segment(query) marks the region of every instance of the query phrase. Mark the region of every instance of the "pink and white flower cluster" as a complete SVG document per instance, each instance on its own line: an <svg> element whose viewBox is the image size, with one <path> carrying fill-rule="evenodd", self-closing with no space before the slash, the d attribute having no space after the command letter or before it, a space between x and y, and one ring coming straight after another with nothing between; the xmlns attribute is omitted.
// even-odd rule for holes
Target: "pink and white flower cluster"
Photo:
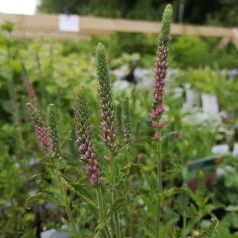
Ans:
<svg viewBox="0 0 238 238"><path fill-rule="evenodd" d="M154 136L155 139L158 139L158 133L157 131L161 129L164 125L165 123L163 119L162 121L162 116L165 110L164 103L165 82L166 72L167 72L168 64L167 60L168 52L167 48L162 45L159 45L157 53L157 57L155 66L156 66L155 76L154 87L153 95L152 110L153 108L152 115L152 126L156 131L155 135Z"/></svg>
<svg viewBox="0 0 238 238"><path fill-rule="evenodd" d="M99 185L101 182L101 177L100 179L101 173L101 172L99 168L98 167L98 162L95 154L93 148L91 141L89 137L88 137L83 141L82 142L83 138L78 138L77 143L79 146L79 148L81 155L80 159L84 162L87 163L87 166L85 170L87 174L91 175L90 183L93 185Z"/></svg>

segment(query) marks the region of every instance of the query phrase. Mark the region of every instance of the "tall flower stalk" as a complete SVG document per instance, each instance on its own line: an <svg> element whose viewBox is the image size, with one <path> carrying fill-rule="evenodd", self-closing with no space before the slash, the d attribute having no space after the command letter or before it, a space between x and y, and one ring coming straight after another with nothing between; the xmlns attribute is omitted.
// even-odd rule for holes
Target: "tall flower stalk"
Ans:
<svg viewBox="0 0 238 238"><path fill-rule="evenodd" d="M69 221L71 232L76 237L78 237L78 230L76 226L76 224L71 208L71 202L69 197L67 193L67 183L63 176L61 169L61 162L59 159L61 158L60 143L58 133L58 115L56 109L56 107L52 104L50 104L47 109L47 125L49 137L49 148L50 154L49 152L50 157L57 159L54 161L57 169L52 171L53 175L52 174L52 179L56 179L56 182L59 186L61 193L63 202Z"/></svg>
<svg viewBox="0 0 238 238"><path fill-rule="evenodd" d="M50 156L59 158L61 156L60 145L58 134L58 117L55 106L52 104L50 104L47 109L47 114L48 118L47 119L48 129L50 149Z"/></svg>
<svg viewBox="0 0 238 238"><path fill-rule="evenodd" d="M158 44L156 61L155 66L156 66L153 96L152 109L153 109L152 114L152 126L155 132L154 137L157 141L157 162L158 190L157 213L155 225L156 237L159 237L159 232L161 219L162 207L162 200L161 195L163 190L162 177L162 167L161 144L161 137L160 139L161 130L165 123L162 117L165 109L164 104L165 82L165 78L167 73L168 65L168 54L169 50L168 48L170 40L171 40L170 29L172 21L173 10L171 5L169 3L165 9L163 15L161 28L158 40Z"/></svg>
<svg viewBox="0 0 238 238"><path fill-rule="evenodd" d="M98 82L99 82L98 87L98 92L100 100L101 123L102 129L102 133L103 141L111 152L115 154L117 151L116 136L115 132L116 130L115 125L114 112L114 108L112 98L112 87L109 74L109 67L108 67L106 50L103 44L99 43L97 46L96 51L97 74Z"/></svg>
<svg viewBox="0 0 238 238"><path fill-rule="evenodd" d="M47 152L48 152L50 146L49 145L49 137L46 126L41 117L37 109L29 103L27 103L27 108L30 115L34 124L35 128L35 130L41 143L41 148ZM46 158L48 155L49 154L46 154Z"/></svg>
<svg viewBox="0 0 238 238"><path fill-rule="evenodd" d="M91 185L100 185L101 183L101 172L99 168L98 167L98 161L95 153L94 150L91 139L91 132L89 120L89 113L87 101L84 87L82 87L77 90L75 97L75 105L74 110L75 114L76 134L76 142L78 146L81 155L80 159L87 165L85 170L87 174L91 176L91 177L90 181Z"/></svg>
<svg viewBox="0 0 238 238"><path fill-rule="evenodd" d="M112 96L112 85L110 79L108 61L106 50L103 44L99 43L96 48L96 64L97 68L98 88L98 92L100 100L101 123L102 129L102 133L103 141L109 150L109 156L106 156L110 162L110 167L111 181L114 188L116 181L115 156L117 152L116 135L115 116L113 103ZM116 238L120 238L120 228L119 215L118 210L115 210L114 215L114 226L115 230ZM112 203L115 204L117 197L116 191L113 188L112 195Z"/></svg>
<svg viewBox="0 0 238 238"><path fill-rule="evenodd" d="M101 171L98 166L98 162L96 154L95 154L91 138L91 132L89 118L89 110L84 87L80 87L76 92L75 97L75 102L74 111L75 115L76 135L76 142L78 146L81 155L80 159L87 165L85 170L87 174L91 176L90 183L96 188L97 194L99 212L99 216L101 224L105 224L105 215L101 190ZM105 233L108 238L111 237L109 229L107 225L105 225Z"/></svg>

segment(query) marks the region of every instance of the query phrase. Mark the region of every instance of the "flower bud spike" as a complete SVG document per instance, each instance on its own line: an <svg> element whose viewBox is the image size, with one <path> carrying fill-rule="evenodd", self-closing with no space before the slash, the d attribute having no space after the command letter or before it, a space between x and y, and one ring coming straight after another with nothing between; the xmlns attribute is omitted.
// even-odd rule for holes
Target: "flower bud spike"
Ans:
<svg viewBox="0 0 238 238"><path fill-rule="evenodd" d="M164 106L165 81L166 73L167 75L168 63L168 46L171 39L170 30L171 25L172 21L172 16L173 12L172 7L169 3L165 9L164 13L163 13L161 30L159 35L157 53L155 67L156 65L155 73L155 77L153 94L152 109L153 109L152 114L152 126L156 131L154 138L158 138L157 134L157 130L161 130L165 123L163 120L161 120L163 114L165 109Z"/></svg>
<svg viewBox="0 0 238 238"><path fill-rule="evenodd" d="M81 160L87 164L87 166L85 170L87 174L91 175L90 185L95 185L95 186L100 184L101 182L100 178L101 172L98 167L98 163L91 139L91 132L89 118L89 110L84 87L81 87L77 89L75 96L74 110L75 118L76 142L78 146L80 154L81 154Z"/></svg>
<svg viewBox="0 0 238 238"><path fill-rule="evenodd" d="M117 148L116 139L113 135L114 135L116 130L115 126L114 113L114 107L112 99L112 88L109 73L108 61L107 57L106 50L103 44L99 43L96 48L96 64L97 68L98 88L98 94L100 99L101 117L102 133L103 141L111 152L115 154L117 152Z"/></svg>
<svg viewBox="0 0 238 238"><path fill-rule="evenodd" d="M50 104L47 109L47 123L49 136L50 152L50 156L55 157L60 157L61 155L60 148L60 144L58 134L58 117L56 109L54 105L52 104Z"/></svg>
<svg viewBox="0 0 238 238"><path fill-rule="evenodd" d="M41 148L46 151L50 150L49 149L49 138L47 130L45 125L38 111L35 107L30 104L32 103L27 103L26 107L27 105L28 112L31 117L35 127L35 130L41 143ZM45 156L48 157L47 153Z"/></svg>
<svg viewBox="0 0 238 238"><path fill-rule="evenodd" d="M124 140L127 144L130 143L131 139L130 126L131 128L130 123L130 114L129 103L129 99L130 98L126 97L124 103L124 128L125 126L124 133Z"/></svg>

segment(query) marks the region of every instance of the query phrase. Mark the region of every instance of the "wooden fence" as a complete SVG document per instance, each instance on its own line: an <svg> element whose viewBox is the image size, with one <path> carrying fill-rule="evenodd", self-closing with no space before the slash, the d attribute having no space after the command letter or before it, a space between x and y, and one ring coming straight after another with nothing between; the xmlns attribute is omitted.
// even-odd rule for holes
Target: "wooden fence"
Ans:
<svg viewBox="0 0 238 238"><path fill-rule="evenodd" d="M159 33L160 23L158 22L137 21L117 19L111 19L94 17L57 15L40 14L32 15L8 14L0 13L0 24L2 24L6 21L10 21L15 23L15 28L13 35L20 37L35 37L44 36L61 39L75 39L75 40L91 36L109 35L116 32L133 32L153 34ZM175 35L185 35L184 34L203 37L217 37L221 38L220 46L223 46L232 41L238 49L238 28L211 27L209 26L198 26L183 24L172 24L172 34Z"/></svg>

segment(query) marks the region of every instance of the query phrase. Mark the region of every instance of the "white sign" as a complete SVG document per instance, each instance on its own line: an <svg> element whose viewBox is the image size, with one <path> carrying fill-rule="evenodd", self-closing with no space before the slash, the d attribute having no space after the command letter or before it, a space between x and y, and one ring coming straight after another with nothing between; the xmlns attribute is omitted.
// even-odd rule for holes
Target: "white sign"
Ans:
<svg viewBox="0 0 238 238"><path fill-rule="evenodd" d="M70 15L60 14L58 20L58 25L59 31L72 32L79 32L80 30L80 20L79 16L75 15Z"/></svg>
<svg viewBox="0 0 238 238"><path fill-rule="evenodd" d="M202 104L203 112L211 114L217 114L219 111L218 100L216 95L209 94L205 93L203 93L202 96Z"/></svg>
<svg viewBox="0 0 238 238"><path fill-rule="evenodd" d="M235 143L233 149L233 154L232 152L233 156L238 156L238 143Z"/></svg>
<svg viewBox="0 0 238 238"><path fill-rule="evenodd" d="M212 147L212 153L215 154L223 155L229 153L229 146L226 144L220 144L222 145L217 145Z"/></svg>

